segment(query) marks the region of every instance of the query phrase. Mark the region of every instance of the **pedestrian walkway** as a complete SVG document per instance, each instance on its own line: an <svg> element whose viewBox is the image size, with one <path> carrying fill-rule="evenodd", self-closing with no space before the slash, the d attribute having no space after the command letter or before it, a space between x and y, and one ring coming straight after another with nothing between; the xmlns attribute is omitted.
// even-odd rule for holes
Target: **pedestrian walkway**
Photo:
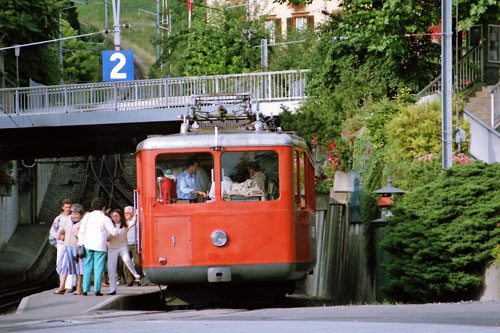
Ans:
<svg viewBox="0 0 500 333"><path fill-rule="evenodd" d="M155 285L149 285L147 286L136 286L130 287L118 286L117 294L112 296L95 296L93 291L89 292L87 296L76 295L69 293L62 295L53 294L54 289L26 297L22 301L19 306L16 313L0 316L0 326L18 322L35 321L39 321L64 320L78 315L87 314L103 310L114 310L158 308L161 303L159 287ZM108 287L103 287L101 291L104 294L110 291Z"/></svg>

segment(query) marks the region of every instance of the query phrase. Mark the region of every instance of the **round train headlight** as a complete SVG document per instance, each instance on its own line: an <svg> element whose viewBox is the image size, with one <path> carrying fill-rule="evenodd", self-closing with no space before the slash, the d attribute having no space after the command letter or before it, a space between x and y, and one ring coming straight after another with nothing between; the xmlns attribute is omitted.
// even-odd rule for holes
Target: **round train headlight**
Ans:
<svg viewBox="0 0 500 333"><path fill-rule="evenodd" d="M220 247L225 245L227 241L227 234L223 231L219 230L215 230L211 235L211 239L213 244L216 246Z"/></svg>
<svg viewBox="0 0 500 333"><path fill-rule="evenodd" d="M162 256L159 260L159 264L162 265L166 265L167 261L167 259L163 257Z"/></svg>

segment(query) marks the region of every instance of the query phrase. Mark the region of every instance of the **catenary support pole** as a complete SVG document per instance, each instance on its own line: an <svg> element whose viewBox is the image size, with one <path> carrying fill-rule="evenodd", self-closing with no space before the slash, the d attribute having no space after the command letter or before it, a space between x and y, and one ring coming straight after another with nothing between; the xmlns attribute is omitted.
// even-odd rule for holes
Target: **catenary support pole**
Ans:
<svg viewBox="0 0 500 333"><path fill-rule="evenodd" d="M452 89L453 85L452 78L452 9L452 0L441 0L442 23L441 64L442 86L442 164L443 170L452 167L452 143Z"/></svg>

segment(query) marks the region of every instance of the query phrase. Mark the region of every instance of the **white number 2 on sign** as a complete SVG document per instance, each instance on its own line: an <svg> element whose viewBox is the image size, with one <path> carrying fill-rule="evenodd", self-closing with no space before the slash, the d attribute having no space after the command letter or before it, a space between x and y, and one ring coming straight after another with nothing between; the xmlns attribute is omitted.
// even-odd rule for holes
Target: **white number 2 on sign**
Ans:
<svg viewBox="0 0 500 333"><path fill-rule="evenodd" d="M133 50L121 50L111 51L107 50L102 52L103 70L103 81L123 81L134 80L134 65Z"/></svg>
<svg viewBox="0 0 500 333"><path fill-rule="evenodd" d="M118 79L127 79L127 73L120 73L119 71L125 66L126 62L126 58L124 54L120 53L113 53L110 58L111 63L112 62L116 62L117 59L119 61L118 62L112 69L110 74L110 78L113 80Z"/></svg>

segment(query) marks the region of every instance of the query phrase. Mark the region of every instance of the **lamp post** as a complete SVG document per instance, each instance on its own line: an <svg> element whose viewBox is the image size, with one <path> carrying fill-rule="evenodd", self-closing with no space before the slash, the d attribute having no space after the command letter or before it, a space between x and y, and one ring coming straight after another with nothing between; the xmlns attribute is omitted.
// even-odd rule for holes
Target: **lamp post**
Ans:
<svg viewBox="0 0 500 333"><path fill-rule="evenodd" d="M392 199L392 195L397 194L403 194L406 192L402 190L394 187L393 188L391 178L389 177L387 186L378 190L373 191L372 194L381 195L378 201L378 206L381 207L381 217L372 222L381 223L385 226L387 218L393 216L391 209Z"/></svg>
<svg viewBox="0 0 500 333"><path fill-rule="evenodd" d="M387 284L388 280L385 270L382 269L382 263L388 263L389 259L389 255L387 251L383 250L380 245L381 241L386 237L385 231L383 227L387 224L387 218L394 216L391 210L392 200L392 196L395 194L403 194L406 192L392 186L391 178L389 177L387 186L383 188L373 191L372 194L380 195L378 202L378 206L381 207L381 217L372 221L375 228L375 296L377 301L383 301L388 298L382 291L380 287Z"/></svg>
<svg viewBox="0 0 500 333"><path fill-rule="evenodd" d="M15 51L16 63L16 75L17 85L19 88L19 63L20 47L15 47Z"/></svg>

